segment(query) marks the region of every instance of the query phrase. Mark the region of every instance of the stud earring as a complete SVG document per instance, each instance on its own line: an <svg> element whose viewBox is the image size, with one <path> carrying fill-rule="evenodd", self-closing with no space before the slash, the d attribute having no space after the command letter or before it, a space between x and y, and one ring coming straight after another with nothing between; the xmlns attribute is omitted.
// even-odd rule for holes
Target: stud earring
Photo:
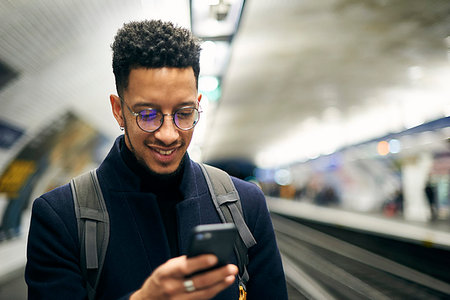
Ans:
<svg viewBox="0 0 450 300"><path fill-rule="evenodd" d="M122 126L120 126L120 130L123 131L124 131L124 127Z"/></svg>

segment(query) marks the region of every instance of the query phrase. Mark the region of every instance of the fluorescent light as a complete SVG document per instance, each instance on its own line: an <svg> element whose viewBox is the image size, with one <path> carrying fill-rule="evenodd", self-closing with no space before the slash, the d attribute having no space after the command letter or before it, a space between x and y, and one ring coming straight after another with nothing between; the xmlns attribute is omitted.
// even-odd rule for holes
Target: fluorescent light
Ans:
<svg viewBox="0 0 450 300"><path fill-rule="evenodd" d="M199 90L202 91L207 92L211 92L215 90L219 85L219 81L217 77L211 76L201 76L199 79Z"/></svg>
<svg viewBox="0 0 450 300"><path fill-rule="evenodd" d="M191 14L192 30L194 34L200 37L232 37L236 32L240 19L243 6L243 0L220 0L212 2L213 1L197 0L191 0Z"/></svg>
<svg viewBox="0 0 450 300"><path fill-rule="evenodd" d="M224 74L228 62L231 49L230 50L230 45L228 42L214 41L206 40L208 41L203 42L201 47L202 49L200 58L201 74L202 75L220 76Z"/></svg>

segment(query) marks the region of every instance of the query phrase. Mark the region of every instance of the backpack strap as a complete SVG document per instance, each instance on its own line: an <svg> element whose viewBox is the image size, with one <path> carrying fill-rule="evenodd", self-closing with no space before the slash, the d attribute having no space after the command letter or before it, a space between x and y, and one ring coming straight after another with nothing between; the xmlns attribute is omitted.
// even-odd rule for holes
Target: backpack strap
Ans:
<svg viewBox="0 0 450 300"><path fill-rule="evenodd" d="M70 183L77 222L80 245L80 256L82 273L87 284L88 299L95 299L96 288L98 284L104 261L109 240L109 217L95 170L91 171L74 178ZM248 249L257 243L244 220L239 195L229 175L224 171L208 165L200 164L203 173L208 185L214 205L223 223L234 223L238 230L240 238L236 240L234 247L238 260L240 289L246 290L246 285L249 279L247 268L248 262Z"/></svg>
<svg viewBox="0 0 450 300"><path fill-rule="evenodd" d="M248 249L256 244L256 242L244 219L239 195L229 175L224 171L214 167L204 164L199 164L201 168L209 188L212 199L216 209L223 223L234 223L236 226L239 233L240 239L237 239L234 246L234 249L238 259L239 269L239 285L246 291L246 285L249 279L249 275L247 270L248 260Z"/></svg>
<svg viewBox="0 0 450 300"><path fill-rule="evenodd" d="M103 265L109 240L109 217L95 169L89 172L81 175L71 180L70 185L71 186L78 229L78 233L80 244L80 257L82 273L86 281L87 285L88 299L94 299L100 275Z"/></svg>

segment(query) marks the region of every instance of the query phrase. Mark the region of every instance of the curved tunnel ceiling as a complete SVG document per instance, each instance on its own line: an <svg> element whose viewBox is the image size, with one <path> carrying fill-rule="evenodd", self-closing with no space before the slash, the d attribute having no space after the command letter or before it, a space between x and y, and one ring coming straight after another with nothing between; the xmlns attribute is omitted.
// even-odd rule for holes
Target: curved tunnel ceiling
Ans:
<svg viewBox="0 0 450 300"><path fill-rule="evenodd" d="M214 160L236 157L267 163L268 156L281 162L332 151L344 145L358 142L450 115L450 69L449 62L450 40L450 2L446 0L425 1L419 0L302 0L254 0L246 2L238 34L234 40L231 58L224 78L222 98L211 116L205 119L206 126L200 147L203 160ZM0 117L15 125L27 129L30 134L62 109L72 108L112 138L120 133L110 111L108 95L115 92L110 60L111 56L109 46L118 27L128 19L158 17L174 20L183 25L189 24L188 1L53 1L4 1L0 2L0 59L21 75L0 92Z"/></svg>

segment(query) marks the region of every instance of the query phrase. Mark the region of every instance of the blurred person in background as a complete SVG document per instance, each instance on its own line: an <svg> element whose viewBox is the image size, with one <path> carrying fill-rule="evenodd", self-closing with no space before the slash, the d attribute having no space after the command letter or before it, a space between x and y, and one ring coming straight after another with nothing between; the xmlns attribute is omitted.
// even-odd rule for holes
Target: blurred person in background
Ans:
<svg viewBox="0 0 450 300"><path fill-rule="evenodd" d="M430 209L430 217L431 221L432 221L436 220L437 216L437 211L438 211L436 203L435 189L430 180L428 179L425 186L425 192L426 198L428 202Z"/></svg>
<svg viewBox="0 0 450 300"><path fill-rule="evenodd" d="M109 153L96 171L109 214L110 224L109 244L96 293L96 299L239 299L237 261L214 270L187 278L192 273L212 266L218 261L212 254L189 258L185 256L189 233L196 224L222 223L210 197L206 182L199 165L190 159L187 152L199 114L201 97L198 93L199 62L200 50L199 41L187 30L162 21L127 22L118 32L112 45L113 55L113 67L118 95L110 95L112 113L125 134L118 137ZM34 201L27 250L28 258L25 275L30 299L87 299L86 283L80 268L80 245L71 187L67 184L43 195ZM287 299L286 285L282 265L264 196L258 186L232 177L240 196L245 220L258 243L248 250L250 280L247 285L247 299Z"/></svg>

